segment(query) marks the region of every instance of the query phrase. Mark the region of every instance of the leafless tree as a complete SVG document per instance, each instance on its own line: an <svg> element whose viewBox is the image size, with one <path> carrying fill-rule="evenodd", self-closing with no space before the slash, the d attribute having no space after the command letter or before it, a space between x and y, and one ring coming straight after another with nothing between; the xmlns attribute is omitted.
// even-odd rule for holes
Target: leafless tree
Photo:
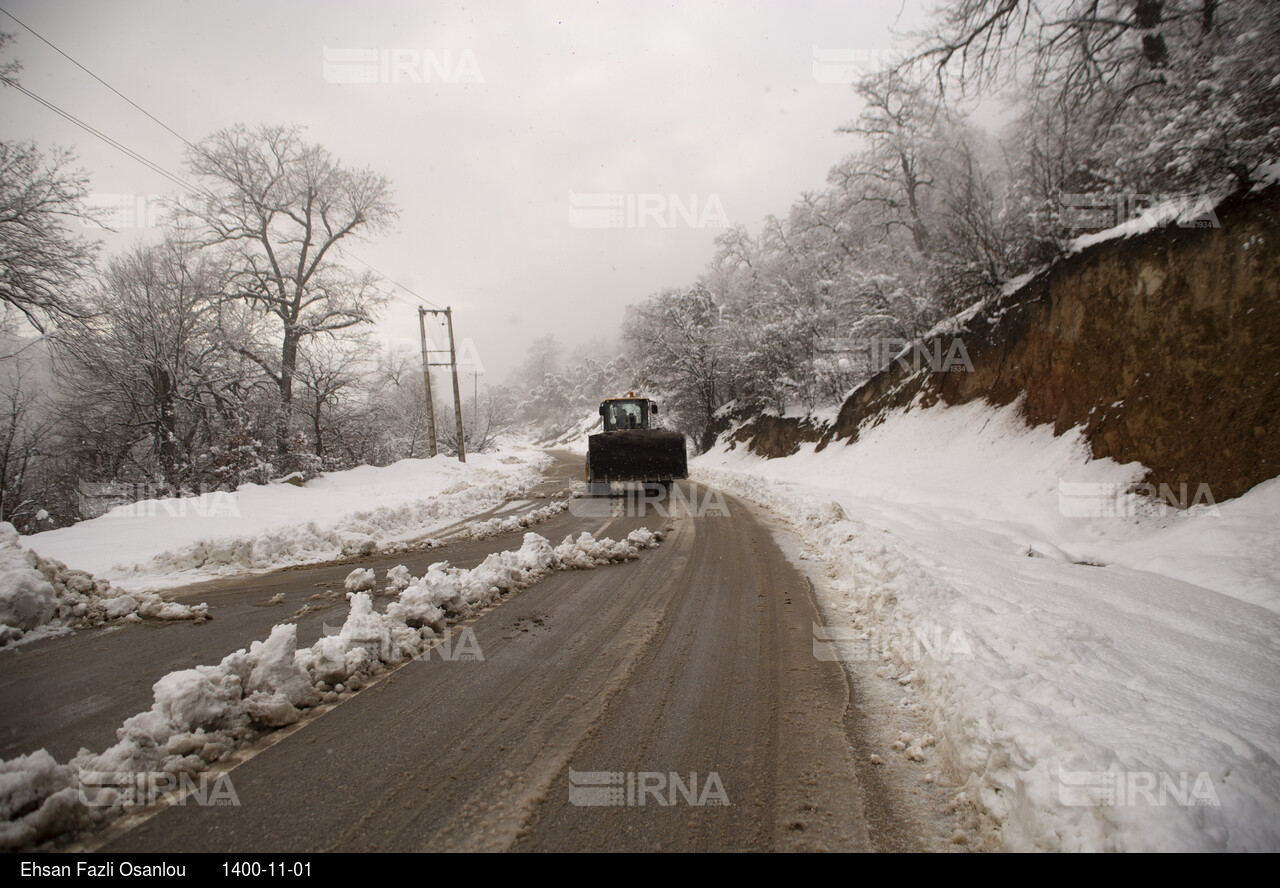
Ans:
<svg viewBox="0 0 1280 888"><path fill-rule="evenodd" d="M103 274L100 286L85 302L92 311L87 317L65 324L52 339L59 362L66 428L73 438L86 441L94 455L86 459L86 473L96 470L104 480L120 480L124 474L174 489L195 476L197 447L213 440L222 412L240 400L247 389L240 357L225 350L219 333L216 309L226 273L211 254L202 253L174 234L160 244L140 246L112 260Z"/></svg>
<svg viewBox="0 0 1280 888"><path fill-rule="evenodd" d="M1227 175L1244 186L1258 163L1272 159L1280 147L1276 118L1280 111L1280 86L1274 79L1274 51L1280 36L1280 10L1272 0L955 0L941 8L938 25L919 52L904 64L929 66L943 90L953 84L970 93L1015 86L1025 113L1018 126L1031 135L1039 156L1036 175L1051 174L1054 188L1112 187L1129 191L1214 186ZM1094 180L1071 183L1073 176Z"/></svg>
<svg viewBox="0 0 1280 888"><path fill-rule="evenodd" d="M32 376L26 357L16 356L5 361L0 371L0 485L0 521L12 522L21 530L27 530L35 521L40 506L32 499L41 494L39 478L33 478L35 465L45 454L52 422L45 402L46 396Z"/></svg>
<svg viewBox="0 0 1280 888"><path fill-rule="evenodd" d="M355 273L339 262L338 248L344 243L385 229L397 216L388 179L371 171L347 167L321 146L304 142L300 127L274 125L249 129L241 125L217 132L203 141L189 156L189 166L204 186L200 197L184 202L183 209L199 221L206 245L223 247L231 253L234 273L225 295L250 307L265 323L256 331L272 335L271 349L255 339L232 340L241 353L256 363L278 388L281 410L276 434L278 455L287 462L291 446L294 387L301 345L312 338L369 323L385 300L372 273Z"/></svg>
<svg viewBox="0 0 1280 888"><path fill-rule="evenodd" d="M724 367L723 328L720 323L719 308L713 296L701 282L685 290L670 290L654 296L639 305L630 307L623 335L634 356L637 376L650 382L668 397L667 419L700 441L723 400Z"/></svg>
<svg viewBox="0 0 1280 888"><path fill-rule="evenodd" d="M326 434L331 430L339 440L343 435L344 427L350 423L361 424L367 410L360 411L354 416L338 416L342 406L367 378L370 370L368 358L369 344L361 339L326 336L312 338L299 354L297 380L304 385L304 402L302 410L309 423L314 455L322 459L326 456Z"/></svg>
<svg viewBox="0 0 1280 888"><path fill-rule="evenodd" d="M6 311L14 310L42 333L60 318L81 316L84 312L74 295L82 289L84 275L92 268L97 246L71 231L66 223L82 216L82 202L87 190L87 174L72 168L73 155L56 150L47 160L34 144L0 141L0 300Z"/></svg>
<svg viewBox="0 0 1280 888"><path fill-rule="evenodd" d="M916 249L922 253L928 252L930 236L924 204L926 192L935 182L930 168L931 152L936 153L934 131L942 111L924 88L900 71L891 69L866 78L855 87L866 105L857 120L841 127L839 131L862 137L867 147L838 165L831 173L844 186L841 190L849 202L873 204L886 227L901 226L910 232Z"/></svg>

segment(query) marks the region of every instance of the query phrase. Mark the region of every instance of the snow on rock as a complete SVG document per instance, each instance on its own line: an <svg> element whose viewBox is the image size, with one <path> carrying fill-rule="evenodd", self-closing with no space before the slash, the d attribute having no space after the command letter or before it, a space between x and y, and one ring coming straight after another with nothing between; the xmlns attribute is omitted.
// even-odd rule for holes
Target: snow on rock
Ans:
<svg viewBox="0 0 1280 888"><path fill-rule="evenodd" d="M546 539L535 533L526 533L521 550L490 554L478 567L468 570L451 567L446 561L432 564L425 575L408 586L388 608L387 614L411 626L428 626L438 631L444 619L463 619L494 602L502 595L528 586L553 570L592 569L598 565L635 558L641 549L656 546L662 535L643 529L632 532L625 541L597 540L585 531L576 540L569 537L553 549Z"/></svg>
<svg viewBox="0 0 1280 888"><path fill-rule="evenodd" d="M451 575L451 571L462 572L449 567L448 562L438 562L429 566L427 573L410 583L399 595L398 600L388 606L388 615L408 625L416 627L428 627L439 632L444 625L446 603L456 613L462 611L458 604L461 600L457 592L456 574Z"/></svg>
<svg viewBox="0 0 1280 888"><path fill-rule="evenodd" d="M297 642L295 624L282 624L274 627L266 642L254 642L250 649L249 659L253 664L245 687L250 695L266 694L279 695L297 709L315 705L319 700L307 671L295 661Z"/></svg>
<svg viewBox="0 0 1280 888"><path fill-rule="evenodd" d="M344 588L349 592L367 591L373 589L376 585L376 578L373 568L358 568L351 571L344 581Z"/></svg>
<svg viewBox="0 0 1280 888"><path fill-rule="evenodd" d="M542 442L544 446L550 449L560 449L585 456L588 449L590 435L601 427L601 419L597 414L582 419L576 424L559 435Z"/></svg>
<svg viewBox="0 0 1280 888"><path fill-rule="evenodd" d="M152 592L126 593L82 570L70 569L63 563L43 558L34 552L20 548L18 535L12 525L0 522L0 647L49 634L48 630L55 627L65 631L74 628L86 628L117 620L204 620L209 618L207 604L187 605L165 601Z"/></svg>
<svg viewBox="0 0 1280 888"><path fill-rule="evenodd" d="M343 688L355 690L386 669L427 652L450 623L466 617L506 595L529 586L555 570L572 570L636 558L640 550L658 546L664 534L643 529L632 532L625 541L596 540L586 533L553 547L544 537L528 532L519 550L494 553L472 570L457 569L443 562L431 565L423 578L411 579L385 614L377 612L367 591L349 591L350 611L339 633L322 637L309 648L297 650L297 625L277 624L266 639L225 657L217 666L200 666L168 673L153 685L153 707L126 720L117 733L118 743L98 754L84 749L66 765L59 765L45 750L0 763L0 851L28 847L54 835L94 825L136 804L129 787L135 774L197 774L268 731L297 721L311 707L336 699ZM402 566L388 572L399 578L408 574ZM94 804L85 804L86 793L93 793Z"/></svg>
<svg viewBox="0 0 1280 888"><path fill-rule="evenodd" d="M828 644L847 663L892 683L902 706L926 718L927 736L900 735L895 754L945 772L972 827L991 823L1006 848L1017 850L1280 850L1280 633L1276 568L1280 563L1280 482L1267 482L1235 501L1169 515L1125 508L1084 517L1058 484L1063 477L1124 488L1143 468L1092 459L1074 431L1055 438L1046 428L1027 429L1012 408L971 404L894 413L881 426L861 429L857 442L767 461L734 452L711 453L694 461L695 476L767 506L794 525L805 544L801 559L814 563L827 626L815 627L815 649Z"/></svg>
<svg viewBox="0 0 1280 888"><path fill-rule="evenodd" d="M626 540L616 541L609 539L597 540L584 530L576 540L567 537L552 553L555 562L569 569L592 569L596 566L616 561L628 560L637 556L639 549L648 546L643 542L639 531L633 531Z"/></svg>
<svg viewBox="0 0 1280 888"><path fill-rule="evenodd" d="M1260 164L1251 174L1251 192L1258 192L1280 181L1280 161L1273 161Z"/></svg>
<svg viewBox="0 0 1280 888"><path fill-rule="evenodd" d="M657 532L653 531L646 527L642 527L632 531L628 535L627 542L637 550L656 547L660 542L664 535L662 531Z"/></svg>

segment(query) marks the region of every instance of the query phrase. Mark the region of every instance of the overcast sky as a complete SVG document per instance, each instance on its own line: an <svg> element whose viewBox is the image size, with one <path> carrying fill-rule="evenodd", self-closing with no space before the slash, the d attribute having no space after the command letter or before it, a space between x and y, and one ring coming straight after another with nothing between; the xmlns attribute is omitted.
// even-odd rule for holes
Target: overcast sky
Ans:
<svg viewBox="0 0 1280 888"><path fill-rule="evenodd" d="M691 284L709 260L721 222L758 229L766 214L783 214L802 190L822 188L827 170L855 146L834 130L857 115L858 106L843 73L895 51L926 13L922 0L811 2L481 2L237 2L0 0L2 7L191 142L229 125L295 122L349 165L369 167L391 178L401 213L396 229L353 249L365 262L436 304L453 306L457 337L472 340L488 382L503 381L535 337L554 332L566 346L617 336L626 306L667 287ZM2 14L0 29L17 35L5 58L22 62L21 84L170 171L185 175L183 143ZM74 148L101 196L174 192L172 183L12 89L0 90L0 137ZM416 301L402 294L377 328L386 339L417 340ZM150 234L140 226L108 239L116 250Z"/></svg>

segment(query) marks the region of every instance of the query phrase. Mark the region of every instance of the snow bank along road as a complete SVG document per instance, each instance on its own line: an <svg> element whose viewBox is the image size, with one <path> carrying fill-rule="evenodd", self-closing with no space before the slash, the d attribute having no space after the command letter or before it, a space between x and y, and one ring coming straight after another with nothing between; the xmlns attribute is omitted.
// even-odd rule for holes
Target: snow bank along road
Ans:
<svg viewBox="0 0 1280 888"><path fill-rule="evenodd" d="M118 624L0 651L0 712L0 761L45 747L59 762L70 759L82 745L97 751L115 742L117 729L125 719L152 706L152 683L171 671L219 662L225 655L267 637L276 623L297 623L299 647L307 647L323 635L325 627L340 628L348 611L343 582L354 566L375 568L380 583L387 569L403 563L415 577L424 574L431 563L447 560L455 566L474 567L491 552L519 547L520 533L510 533L478 544L469 542L467 528L494 515L520 514L501 506L437 531L434 536L454 539L447 547L400 554L347 559L328 565L286 568L269 573L202 582L164 593L188 604L207 602L215 619L209 624L145 622L132 627ZM542 495L528 502L529 510L539 508L581 476L580 460L574 476L572 461L562 459L546 470L544 482L530 493ZM575 527L556 527L561 537Z"/></svg>
<svg viewBox="0 0 1280 888"><path fill-rule="evenodd" d="M868 830L864 813L885 807L875 785L860 786L846 720L851 694L841 666L812 656L812 626L820 622L807 581L795 571L744 502L724 495L722 515L660 505L637 510L616 499L603 517L574 508L535 528L552 541L583 530L618 538L637 528L671 526L663 545L628 563L551 575L470 621L469 658L437 656L414 660L362 691L257 745L227 770L238 804L172 806L122 821L86 846L111 851L500 850L650 850L916 847L907 830ZM46 746L61 760L81 746L104 747L123 718L149 707L149 685L168 670L212 662L257 638L305 604L320 606L297 617L300 646L319 636L325 623L340 625L348 610L341 589L351 564L283 571L246 581L207 584L189 594L209 602L216 619L204 625L129 626L33 643L12 658L0 689L7 724L6 757ZM380 571L403 561L416 576L435 560L470 567L489 553L519 547L520 532L389 559L360 561ZM580 478L580 459L561 456L556 471ZM685 503L706 502L707 488L682 484Z"/></svg>

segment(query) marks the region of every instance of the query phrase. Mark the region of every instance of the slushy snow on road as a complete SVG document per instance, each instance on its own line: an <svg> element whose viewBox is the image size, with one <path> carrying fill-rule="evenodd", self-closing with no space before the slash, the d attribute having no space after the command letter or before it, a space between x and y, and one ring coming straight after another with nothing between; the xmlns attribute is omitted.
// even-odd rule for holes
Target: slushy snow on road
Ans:
<svg viewBox="0 0 1280 888"><path fill-rule="evenodd" d="M532 585L554 571L587 569L637 558L641 550L658 546L664 534L640 528L622 540L596 539L586 532L555 545L535 533L527 533L519 550L494 553L473 569L459 569L442 562L431 565L424 577L412 578L381 614L367 591L349 592L350 612L340 631L298 651L296 624L276 624L268 637L226 657L218 665L173 671L155 683L152 709L127 719L117 733L118 743L99 754L83 750L67 764L59 764L45 749L0 763L0 849L22 848L70 831L96 826L149 799L136 797L139 775L170 778L201 773L266 732L296 722L308 709L337 700L394 666L428 655L435 646L450 643L450 627L513 593ZM388 585L398 585L408 572L401 565L386 572ZM482 657L484 653L459 643L454 653ZM144 788L161 781L140 782Z"/></svg>

